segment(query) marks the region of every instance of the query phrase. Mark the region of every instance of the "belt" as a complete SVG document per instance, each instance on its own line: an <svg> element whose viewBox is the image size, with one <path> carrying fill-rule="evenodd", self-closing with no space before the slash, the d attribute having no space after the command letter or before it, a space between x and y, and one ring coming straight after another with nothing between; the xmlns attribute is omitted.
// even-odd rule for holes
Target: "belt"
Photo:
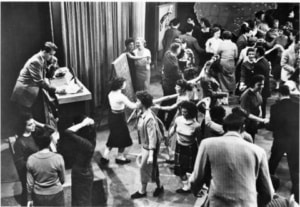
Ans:
<svg viewBox="0 0 300 207"><path fill-rule="evenodd" d="M124 112L124 110L111 110L111 112L115 114L119 114Z"/></svg>

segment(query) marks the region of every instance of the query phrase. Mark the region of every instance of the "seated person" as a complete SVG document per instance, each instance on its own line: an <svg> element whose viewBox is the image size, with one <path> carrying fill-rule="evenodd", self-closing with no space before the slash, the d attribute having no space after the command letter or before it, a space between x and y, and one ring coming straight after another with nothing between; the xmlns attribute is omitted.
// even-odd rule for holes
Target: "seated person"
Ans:
<svg viewBox="0 0 300 207"><path fill-rule="evenodd" d="M15 165L22 185L22 191L20 203L21 205L26 206L27 201L26 180L26 163L29 156L37 152L38 152L39 148L36 144L35 139L37 135L43 133L41 132L48 131L51 135L55 130L48 125L42 124L38 122L33 119L31 114L24 114L20 119L18 126L17 133L18 137L14 145L15 154L13 155Z"/></svg>

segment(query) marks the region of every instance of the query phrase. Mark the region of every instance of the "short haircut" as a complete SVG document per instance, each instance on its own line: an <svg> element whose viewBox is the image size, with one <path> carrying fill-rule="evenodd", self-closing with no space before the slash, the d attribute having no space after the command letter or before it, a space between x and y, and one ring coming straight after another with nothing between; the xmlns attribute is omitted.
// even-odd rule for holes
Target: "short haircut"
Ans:
<svg viewBox="0 0 300 207"><path fill-rule="evenodd" d="M198 113L196 105L192 102L188 101L183 101L182 103L181 101L180 108L180 109L184 109L183 108L187 110L187 113L189 117L193 119L198 117L197 116L197 114L198 116L197 111Z"/></svg>
<svg viewBox="0 0 300 207"><path fill-rule="evenodd" d="M222 124L223 122L223 120L226 114L226 112L224 108L225 107L219 106L213 106L210 110L211 119L215 122L219 123L217 124Z"/></svg>
<svg viewBox="0 0 300 207"><path fill-rule="evenodd" d="M175 43L182 44L183 39L179 38L180 37L175 37L172 43Z"/></svg>
<svg viewBox="0 0 300 207"><path fill-rule="evenodd" d="M224 131L238 131L242 129L245 119L245 118L237 114L234 114L233 113L229 114L227 117L226 116L224 120L223 127Z"/></svg>
<svg viewBox="0 0 300 207"><path fill-rule="evenodd" d="M180 23L179 19L175 18L170 21L170 25L176 26Z"/></svg>
<svg viewBox="0 0 300 207"><path fill-rule="evenodd" d="M125 78L121 77L115 77L111 82L111 91L115 91L121 89L123 85L123 84L126 80Z"/></svg>
<svg viewBox="0 0 300 207"><path fill-rule="evenodd" d="M44 133L36 137L35 141L40 150L47 148L48 148L51 142L51 134L47 133Z"/></svg>
<svg viewBox="0 0 300 207"><path fill-rule="evenodd" d="M257 12L256 11L255 16L256 18L261 19L261 16L266 13L262 10L261 10Z"/></svg>
<svg viewBox="0 0 300 207"><path fill-rule="evenodd" d="M170 49L174 54L178 49L179 47L180 49L181 45L180 43L173 43L170 45Z"/></svg>
<svg viewBox="0 0 300 207"><path fill-rule="evenodd" d="M133 38L129 38L125 40L125 46L128 46L130 43L134 43L135 42Z"/></svg>
<svg viewBox="0 0 300 207"><path fill-rule="evenodd" d="M193 25L188 23L185 28L186 33L187 32L191 32L193 29Z"/></svg>
<svg viewBox="0 0 300 207"><path fill-rule="evenodd" d="M223 39L227 40L231 40L232 38L232 33L229 31L224 31L222 35Z"/></svg>
<svg viewBox="0 0 300 207"><path fill-rule="evenodd" d="M136 94L137 99L139 99L144 107L147 109L151 107L153 104L153 99L152 95L151 95L146 91L138 91Z"/></svg>
<svg viewBox="0 0 300 207"><path fill-rule="evenodd" d="M43 47L43 51L48 52L46 53L50 53L52 51L56 51L58 49L56 45L54 43L50 42L45 42L44 46Z"/></svg>
<svg viewBox="0 0 300 207"><path fill-rule="evenodd" d="M265 80L265 77L262 75L255 75L255 77L254 75L250 81L250 85L249 83L250 87L252 87L252 89L255 85L257 83Z"/></svg>
<svg viewBox="0 0 300 207"><path fill-rule="evenodd" d="M240 106L239 106L232 108L232 113L235 114L242 116L246 118L248 117L249 113L244 109Z"/></svg>
<svg viewBox="0 0 300 207"><path fill-rule="evenodd" d="M245 34L250 32L250 29L248 25L244 24L242 24L240 30L240 34Z"/></svg>
<svg viewBox="0 0 300 207"><path fill-rule="evenodd" d="M195 14L189 14L187 18L188 19L190 19L195 22L196 20Z"/></svg>
<svg viewBox="0 0 300 207"><path fill-rule="evenodd" d="M221 31L220 27L214 27L211 29L212 33L213 34L217 33L215 32Z"/></svg>
<svg viewBox="0 0 300 207"><path fill-rule="evenodd" d="M260 57L263 56L264 56L265 52L265 51L264 47L260 46L259 45L256 49L256 53L258 53Z"/></svg>
<svg viewBox="0 0 300 207"><path fill-rule="evenodd" d="M257 42L257 38L255 37L250 37L248 41L248 46L254 46L256 43Z"/></svg>
<svg viewBox="0 0 300 207"><path fill-rule="evenodd" d="M289 96L290 94L290 90L288 86L286 85L282 85L281 87L280 85L279 92L282 96Z"/></svg>
<svg viewBox="0 0 300 207"><path fill-rule="evenodd" d="M32 114L30 113L25 113L23 114L22 114L20 118L16 127L16 130L17 134L19 137L22 136L22 135L25 131L27 123L27 121L33 118Z"/></svg>
<svg viewBox="0 0 300 207"><path fill-rule="evenodd" d="M255 52L255 48L248 48L246 54L247 55L251 52Z"/></svg>
<svg viewBox="0 0 300 207"><path fill-rule="evenodd" d="M247 22L250 29L254 29L255 25L255 21L254 21L250 19L250 20L245 21Z"/></svg>
<svg viewBox="0 0 300 207"><path fill-rule="evenodd" d="M211 25L208 19L207 19L203 17L203 18L200 19L200 22L203 22L206 27L210 27Z"/></svg>
<svg viewBox="0 0 300 207"><path fill-rule="evenodd" d="M176 85L180 86L183 91L188 91L186 90L191 91L192 91L192 86L186 81L182 79L178 80L177 79Z"/></svg>

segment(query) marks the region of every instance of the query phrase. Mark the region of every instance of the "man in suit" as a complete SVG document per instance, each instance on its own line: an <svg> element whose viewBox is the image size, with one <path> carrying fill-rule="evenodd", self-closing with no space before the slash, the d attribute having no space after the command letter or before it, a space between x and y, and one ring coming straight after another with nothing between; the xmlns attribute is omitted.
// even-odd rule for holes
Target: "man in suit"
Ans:
<svg viewBox="0 0 300 207"><path fill-rule="evenodd" d="M264 87L261 94L263 99L263 102L261 106L262 112L262 117L265 118L266 114L266 107L268 96L269 98L271 94L270 87L270 77L269 79L271 69L268 61L265 57L265 50L263 47L259 46L258 46L256 50L256 63L254 64L253 75L263 75L265 79L264 80Z"/></svg>
<svg viewBox="0 0 300 207"><path fill-rule="evenodd" d="M163 49L163 55L164 55L166 51L170 48L171 43L173 42L175 38L179 37L181 34L181 33L178 29L180 25L180 21L176 18L172 20L171 20L170 24L170 28L166 30L162 41Z"/></svg>
<svg viewBox="0 0 300 207"><path fill-rule="evenodd" d="M238 54L239 56L243 48L244 49L247 45L248 47L248 39L251 33L250 34L250 29L247 24L244 23L241 27L241 34L238 38L236 44L238 48Z"/></svg>
<svg viewBox="0 0 300 207"><path fill-rule="evenodd" d="M295 200L299 203L299 104L293 102L290 98L290 92L288 86L284 85L279 88L280 97L280 101L271 106L270 117L270 121L268 127L273 133L274 141L271 150L271 156L269 162L270 174L274 175L278 165L284 153L288 154L287 155L288 164L292 183L292 191L295 195Z"/></svg>
<svg viewBox="0 0 300 207"><path fill-rule="evenodd" d="M226 207L236 207L240 206L247 207L255 207L259 204L265 205L272 199L274 192L269 172L266 153L263 149L242 139L241 133L243 128L244 118L237 114L230 114L225 118L223 126L227 133L221 137L208 138L202 141L199 148L193 172L190 178L191 188L194 194L197 193L204 183L208 183L210 181L208 200L210 207L215 207L219 206Z"/></svg>
<svg viewBox="0 0 300 207"><path fill-rule="evenodd" d="M44 89L51 93L65 93L65 90L56 88L50 85L46 78L47 66L47 62L54 64L57 62L57 58L54 56L56 51L57 47L54 43L50 42L46 42L43 47L41 51L34 55L26 62L24 66L21 70L12 93L11 100L16 103L19 109L20 114L24 114L28 113L32 114L34 119L40 122L45 123L45 116L44 107L43 94L41 89Z"/></svg>
<svg viewBox="0 0 300 207"><path fill-rule="evenodd" d="M190 15L187 19L187 24L191 24L193 27L193 29L192 36L196 38L198 42L199 46L200 45L200 41L201 37L200 39L201 28L197 25L196 24L196 19L194 15Z"/></svg>
<svg viewBox="0 0 300 207"><path fill-rule="evenodd" d="M200 47L196 38L192 36L193 30L193 25L189 24L187 24L185 29L186 33L182 35L179 36L180 38L185 40L187 45L187 48L191 49L193 51L195 58L195 65L198 66L200 62L199 55L200 54L204 52L204 49Z"/></svg>

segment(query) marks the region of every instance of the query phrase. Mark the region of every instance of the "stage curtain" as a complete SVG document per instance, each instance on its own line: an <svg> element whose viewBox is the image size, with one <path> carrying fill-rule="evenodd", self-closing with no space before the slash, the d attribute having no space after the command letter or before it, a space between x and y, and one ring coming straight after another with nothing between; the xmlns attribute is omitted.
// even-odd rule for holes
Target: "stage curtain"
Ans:
<svg viewBox="0 0 300 207"><path fill-rule="evenodd" d="M132 3L120 2L60 2L61 16L62 38L65 62L68 67L73 69L78 77L92 93L93 101L93 106L99 106L107 102L108 83L112 73L111 63L115 59L123 52L125 39L131 36L130 31L132 31L130 23L132 16Z"/></svg>

